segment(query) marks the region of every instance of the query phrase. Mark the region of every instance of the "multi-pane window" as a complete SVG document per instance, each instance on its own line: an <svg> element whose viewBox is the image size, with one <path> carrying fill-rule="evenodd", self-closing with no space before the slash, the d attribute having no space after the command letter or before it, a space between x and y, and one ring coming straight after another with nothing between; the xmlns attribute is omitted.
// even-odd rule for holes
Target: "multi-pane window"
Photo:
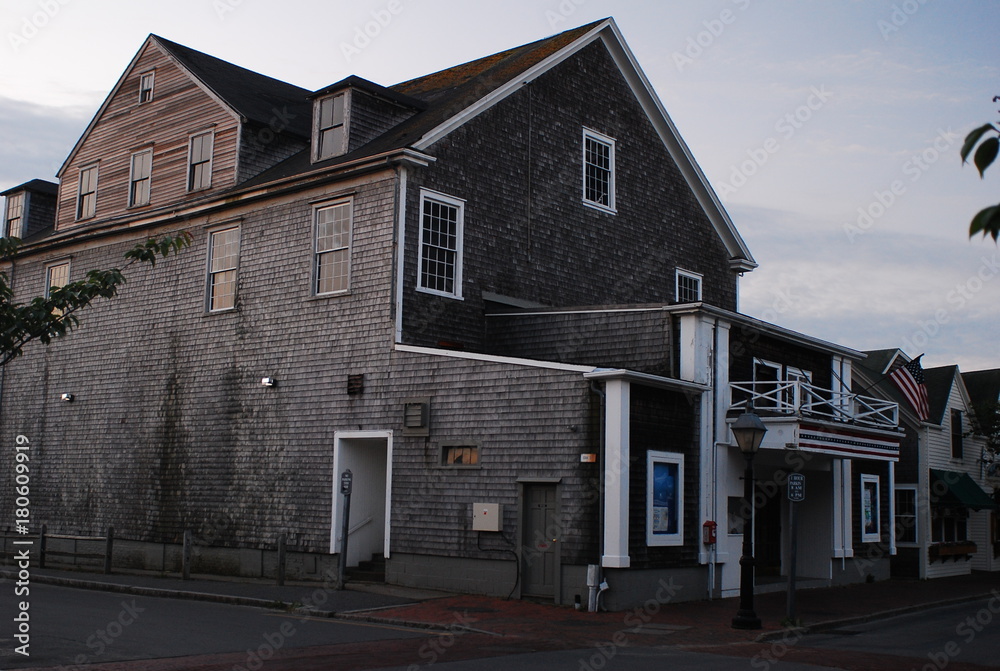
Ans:
<svg viewBox="0 0 1000 671"><path fill-rule="evenodd" d="M154 71L150 71L140 75L139 100L140 104L152 100L153 93Z"/></svg>
<svg viewBox="0 0 1000 671"><path fill-rule="evenodd" d="M80 170L77 204L77 219L82 219L93 217L96 212L96 204L98 173L98 167L95 165Z"/></svg>
<svg viewBox="0 0 1000 671"><path fill-rule="evenodd" d="M69 261L53 264L46 267L45 296L47 299L53 290L68 284L70 267ZM52 313L60 317L63 313L60 308L55 308Z"/></svg>
<svg viewBox="0 0 1000 671"><path fill-rule="evenodd" d="M6 236L19 238L23 236L23 228L22 224L24 197L23 193L8 195L6 203Z"/></svg>
<svg viewBox="0 0 1000 671"><path fill-rule="evenodd" d="M951 456L955 459L962 459L964 451L963 444L963 414L961 410L955 409L951 409L950 417L951 431Z"/></svg>
<svg viewBox="0 0 1000 671"><path fill-rule="evenodd" d="M423 193L421 203L419 289L456 297L461 297L462 248L464 205L462 201L437 194Z"/></svg>
<svg viewBox="0 0 1000 671"><path fill-rule="evenodd" d="M932 542L936 543L945 542L959 542L968 540L968 512L964 509L957 509L934 507L932 511L931 527L932 531Z"/></svg>
<svg viewBox="0 0 1000 671"><path fill-rule="evenodd" d="M615 143L613 139L586 129L584 130L583 155L584 172L583 179L583 202L612 212L615 208Z"/></svg>
<svg viewBox="0 0 1000 671"><path fill-rule="evenodd" d="M210 233L209 248L208 305L210 311L217 311L231 309L235 306L240 239L240 230L237 226Z"/></svg>
<svg viewBox="0 0 1000 671"><path fill-rule="evenodd" d="M189 152L188 190L192 191L210 188L212 177L213 133L208 132L191 137Z"/></svg>
<svg viewBox="0 0 1000 671"><path fill-rule="evenodd" d="M140 206L149 204L152 160L152 149L132 154L131 161L129 200L129 206Z"/></svg>
<svg viewBox="0 0 1000 671"><path fill-rule="evenodd" d="M344 153L345 133L345 93L322 99L318 103L318 119L316 160L322 160Z"/></svg>
<svg viewBox="0 0 1000 671"><path fill-rule="evenodd" d="M444 445L442 448L442 464L448 466L467 466L478 465L479 461L479 449L478 445Z"/></svg>
<svg viewBox="0 0 1000 671"><path fill-rule="evenodd" d="M701 287L701 275L687 271L676 269L676 295L678 303L689 303L698 302L702 300Z"/></svg>
<svg viewBox="0 0 1000 671"><path fill-rule="evenodd" d="M897 543L917 543L917 505L916 488L902 488L895 491L895 528Z"/></svg>
<svg viewBox="0 0 1000 671"><path fill-rule="evenodd" d="M348 291L349 287L352 206L349 201L319 208L315 212L315 250L314 293L318 295Z"/></svg>

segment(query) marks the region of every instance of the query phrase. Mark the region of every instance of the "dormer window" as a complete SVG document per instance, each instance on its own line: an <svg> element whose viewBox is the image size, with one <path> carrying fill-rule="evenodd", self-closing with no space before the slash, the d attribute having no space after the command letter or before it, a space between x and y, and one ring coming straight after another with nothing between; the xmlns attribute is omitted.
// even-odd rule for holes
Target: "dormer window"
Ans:
<svg viewBox="0 0 1000 671"><path fill-rule="evenodd" d="M23 234L22 218L23 216L24 196L23 192L7 196L6 207L6 224L5 235L8 237L14 237L21 238Z"/></svg>
<svg viewBox="0 0 1000 671"><path fill-rule="evenodd" d="M154 71L150 71L140 75L139 98L139 102L140 104L148 102L152 100L153 95L154 75Z"/></svg>
<svg viewBox="0 0 1000 671"><path fill-rule="evenodd" d="M315 113L314 150L314 161L320 161L346 153L347 140L346 123L346 92L320 99L316 102Z"/></svg>

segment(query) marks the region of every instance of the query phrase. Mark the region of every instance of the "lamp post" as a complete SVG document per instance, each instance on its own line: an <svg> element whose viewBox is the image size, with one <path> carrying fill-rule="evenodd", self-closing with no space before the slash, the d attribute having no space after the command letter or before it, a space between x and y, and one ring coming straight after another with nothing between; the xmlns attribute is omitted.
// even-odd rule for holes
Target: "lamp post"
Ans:
<svg viewBox="0 0 1000 671"><path fill-rule="evenodd" d="M738 445L746 460L744 479L744 510L753 510L754 485L753 459L767 430L761 419L753 410L753 403L749 401L746 411L740 415L731 427L732 432ZM754 609L754 571L755 561L753 556L752 517L744 521L742 556L740 560L741 572L740 602L738 612L731 622L734 629L760 629L762 624Z"/></svg>

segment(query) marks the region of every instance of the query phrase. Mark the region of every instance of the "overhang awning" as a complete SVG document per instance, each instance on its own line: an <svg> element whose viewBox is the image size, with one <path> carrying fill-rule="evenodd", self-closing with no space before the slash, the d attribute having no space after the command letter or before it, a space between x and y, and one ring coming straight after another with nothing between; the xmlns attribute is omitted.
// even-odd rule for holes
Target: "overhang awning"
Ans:
<svg viewBox="0 0 1000 671"><path fill-rule="evenodd" d="M964 473L944 470L930 469L932 502L965 506L974 510L997 509L997 505L994 501L968 474Z"/></svg>

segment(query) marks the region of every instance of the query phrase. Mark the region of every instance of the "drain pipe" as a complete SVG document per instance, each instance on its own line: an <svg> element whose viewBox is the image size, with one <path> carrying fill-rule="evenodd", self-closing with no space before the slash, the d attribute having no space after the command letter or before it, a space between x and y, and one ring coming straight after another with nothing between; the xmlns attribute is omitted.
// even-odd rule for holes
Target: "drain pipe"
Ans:
<svg viewBox="0 0 1000 671"><path fill-rule="evenodd" d="M607 583L602 581L601 574L600 560L603 553L605 518L604 470L605 464L605 429L606 395L595 381L591 381L591 391L600 398L599 425L598 476L598 552L597 563L588 565L587 570L588 604L588 612L597 612L599 607L599 598L602 584L607 590Z"/></svg>

